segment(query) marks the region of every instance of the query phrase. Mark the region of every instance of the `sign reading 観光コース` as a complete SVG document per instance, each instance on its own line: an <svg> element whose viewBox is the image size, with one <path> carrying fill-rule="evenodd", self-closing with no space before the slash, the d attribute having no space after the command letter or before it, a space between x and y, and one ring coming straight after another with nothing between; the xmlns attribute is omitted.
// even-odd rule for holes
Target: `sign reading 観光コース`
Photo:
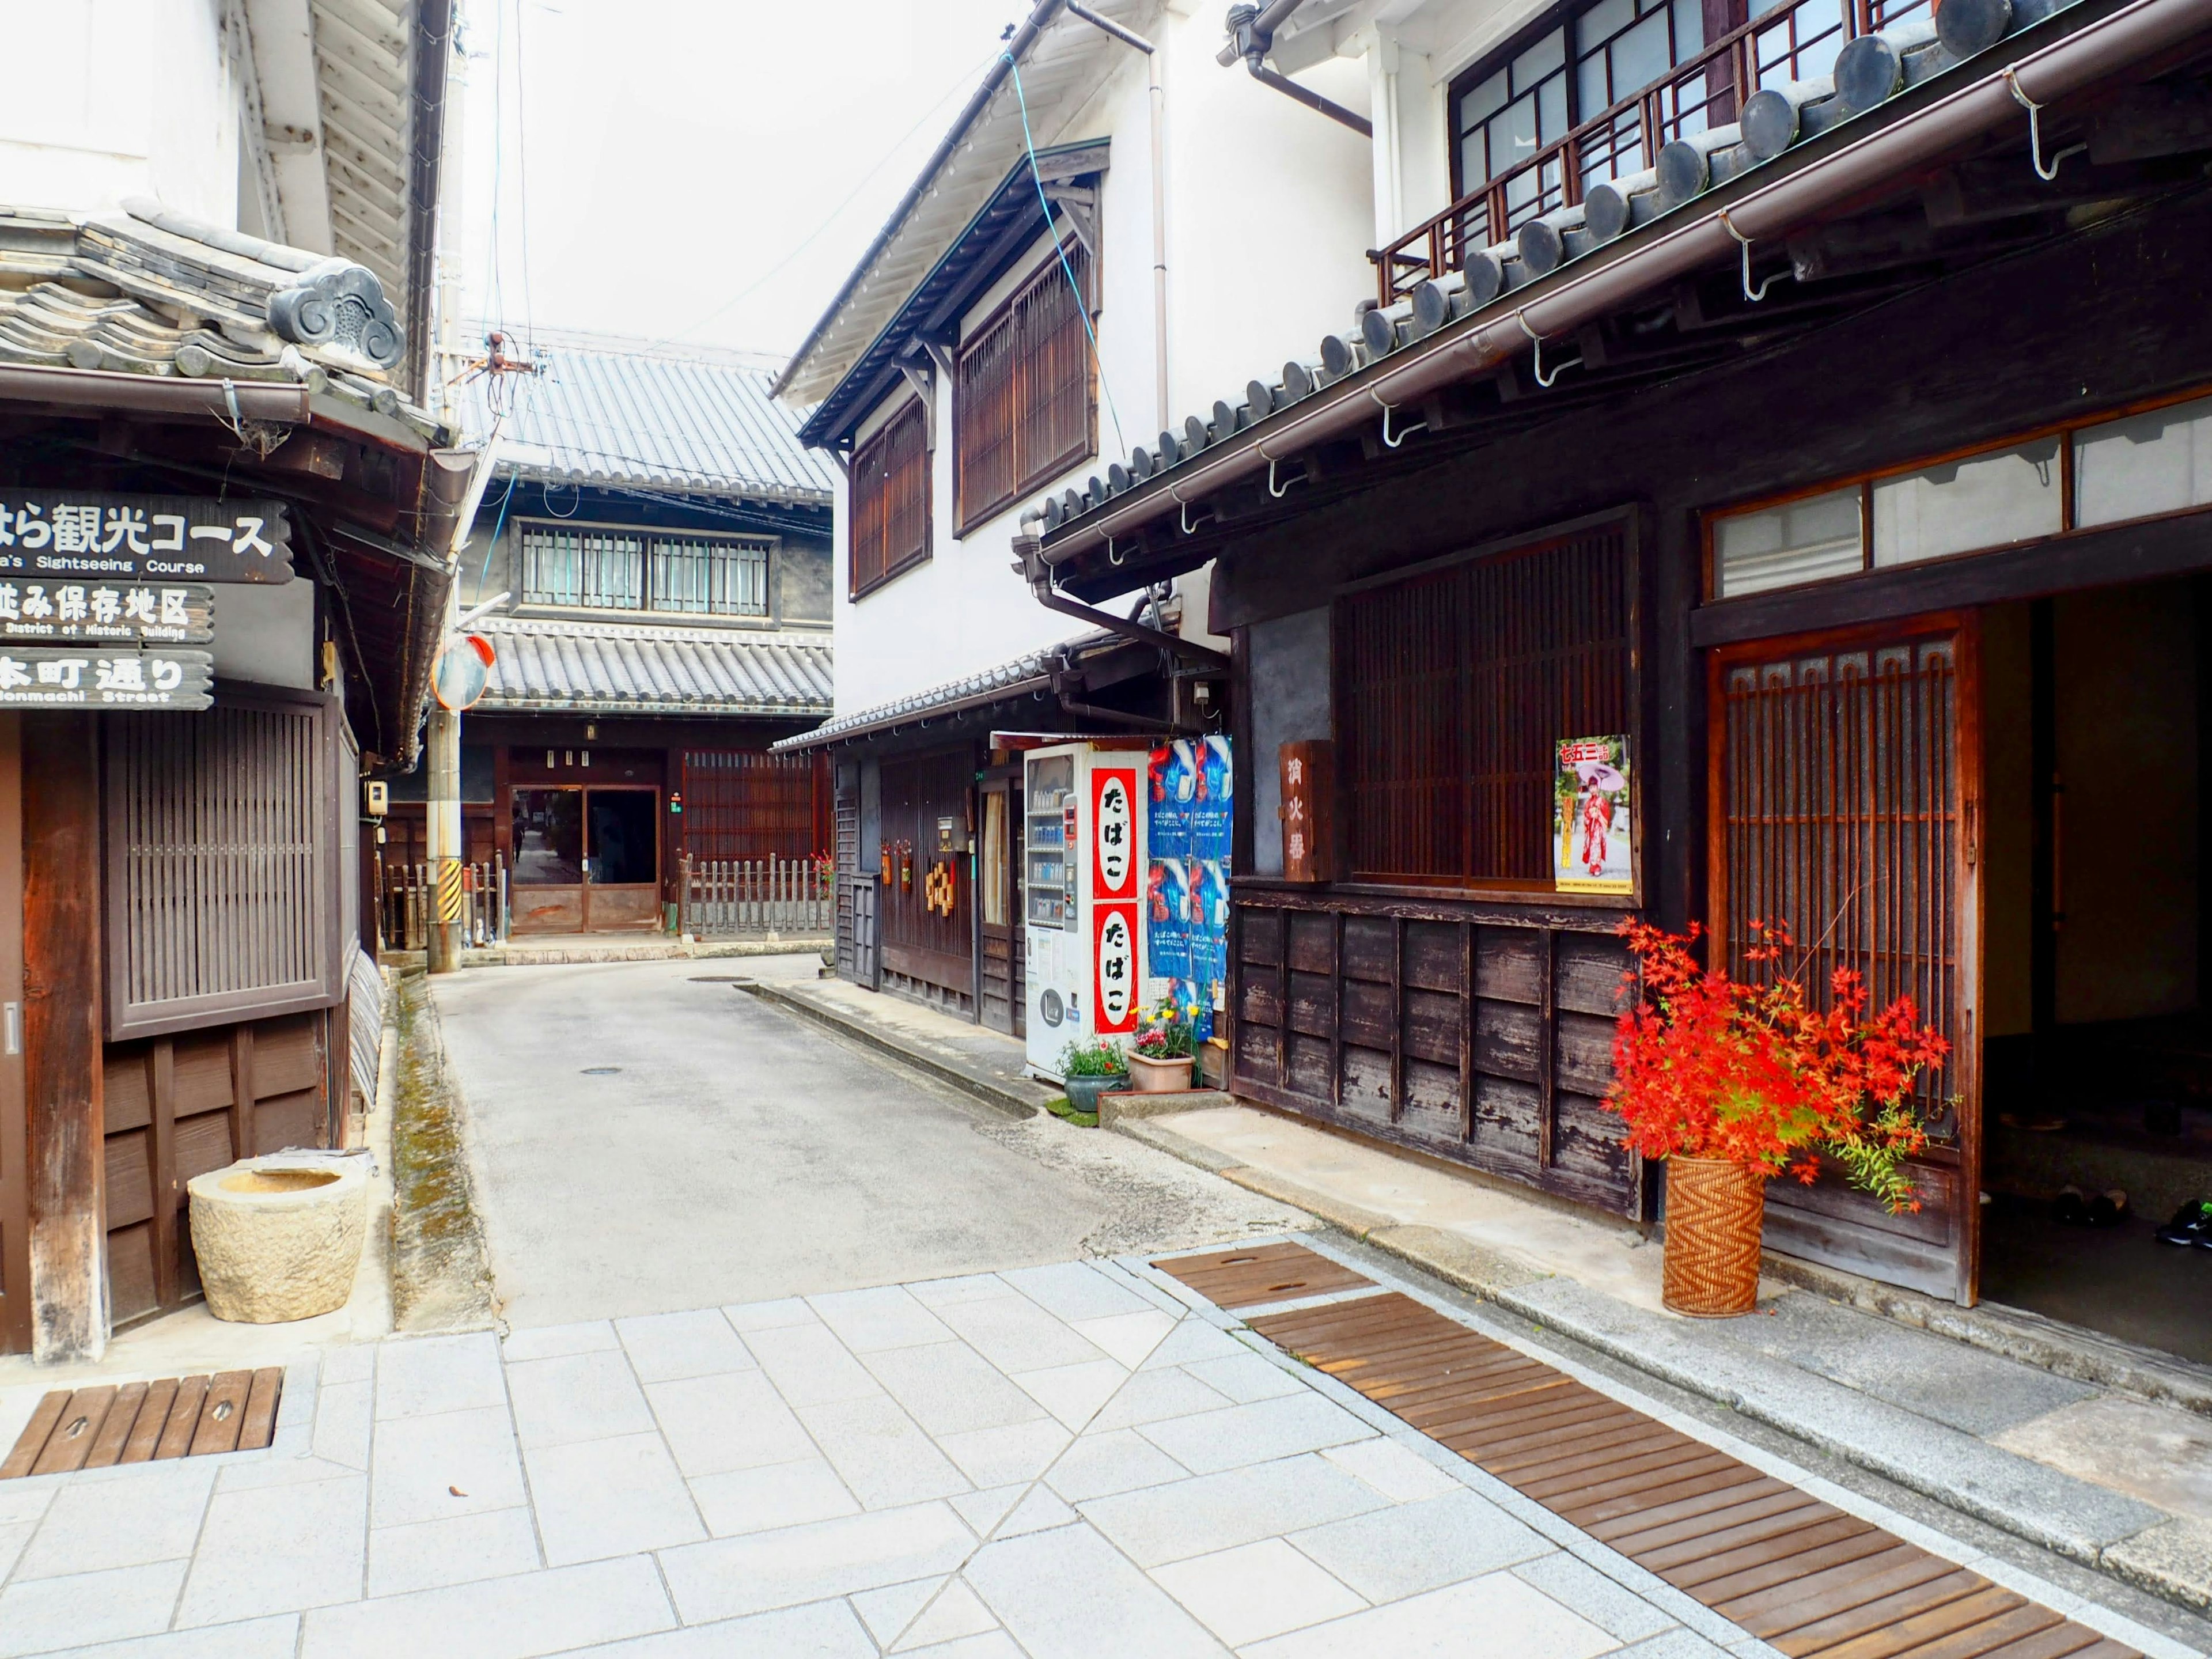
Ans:
<svg viewBox="0 0 2212 1659"><path fill-rule="evenodd" d="M204 643L212 639L213 589L203 584L33 581L0 574L0 646L52 641L121 645Z"/></svg>
<svg viewBox="0 0 2212 1659"><path fill-rule="evenodd" d="M289 518L282 502L256 499L122 495L74 490L0 489L0 576L58 582L282 583L292 579Z"/></svg>
<svg viewBox="0 0 2212 1659"><path fill-rule="evenodd" d="M211 705L212 657L204 650L125 650L16 648L0 644L0 708L204 709Z"/></svg>

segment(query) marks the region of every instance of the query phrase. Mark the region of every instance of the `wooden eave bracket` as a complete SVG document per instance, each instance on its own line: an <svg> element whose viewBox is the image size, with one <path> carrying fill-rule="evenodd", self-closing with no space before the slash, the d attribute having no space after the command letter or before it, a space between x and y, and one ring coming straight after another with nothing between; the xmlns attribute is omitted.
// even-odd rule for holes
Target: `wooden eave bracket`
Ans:
<svg viewBox="0 0 2212 1659"><path fill-rule="evenodd" d="M898 370L921 402L925 422L925 453L934 454L937 447L936 368L935 360L933 355L918 362L908 357L902 357L897 363Z"/></svg>

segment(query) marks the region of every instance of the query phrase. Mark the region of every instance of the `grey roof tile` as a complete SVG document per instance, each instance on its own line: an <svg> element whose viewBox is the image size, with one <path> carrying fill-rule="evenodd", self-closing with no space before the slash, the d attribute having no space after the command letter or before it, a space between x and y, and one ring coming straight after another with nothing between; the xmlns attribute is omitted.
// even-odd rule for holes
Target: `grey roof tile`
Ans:
<svg viewBox="0 0 2212 1659"><path fill-rule="evenodd" d="M494 616L477 625L495 651L489 685L478 708L488 712L580 709L605 713L726 714L809 717L827 714L832 704L832 650L823 635L793 631L760 632Z"/></svg>

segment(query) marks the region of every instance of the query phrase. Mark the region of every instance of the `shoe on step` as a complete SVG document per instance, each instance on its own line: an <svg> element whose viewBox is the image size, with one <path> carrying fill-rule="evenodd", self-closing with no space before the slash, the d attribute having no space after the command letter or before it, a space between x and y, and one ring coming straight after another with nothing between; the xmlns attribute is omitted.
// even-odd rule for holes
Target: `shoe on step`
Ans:
<svg viewBox="0 0 2212 1659"><path fill-rule="evenodd" d="M2127 1212L2127 1195L2124 1189L2113 1188L2095 1194L2088 1199L2085 1219L2087 1225L2098 1228L2108 1228L2117 1225Z"/></svg>
<svg viewBox="0 0 2212 1659"><path fill-rule="evenodd" d="M2196 1245L2212 1249L2212 1201L2192 1200L2181 1205L2170 1223L2157 1231L2156 1237L2160 1242L2179 1245Z"/></svg>
<svg viewBox="0 0 2212 1659"><path fill-rule="evenodd" d="M2081 1224L2087 1218L2087 1208L2086 1197L2078 1187L2069 1184L2062 1188L2054 1202L2053 1213L2058 1222L2067 1224Z"/></svg>

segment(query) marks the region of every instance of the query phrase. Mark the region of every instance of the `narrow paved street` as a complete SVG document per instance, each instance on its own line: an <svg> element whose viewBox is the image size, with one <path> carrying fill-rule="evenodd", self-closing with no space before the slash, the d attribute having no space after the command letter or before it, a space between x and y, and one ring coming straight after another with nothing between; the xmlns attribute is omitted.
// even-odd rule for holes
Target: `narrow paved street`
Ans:
<svg viewBox="0 0 2212 1659"><path fill-rule="evenodd" d="M1179 1248L1305 1224L1298 1213L1206 1177L1151 1149L1041 1117L1019 1123L837 1040L736 988L731 976L811 977L818 957L514 969L466 974L434 982L451 1075L464 1097L474 1170L503 1319L518 1329L1064 1261L1086 1254Z"/></svg>

